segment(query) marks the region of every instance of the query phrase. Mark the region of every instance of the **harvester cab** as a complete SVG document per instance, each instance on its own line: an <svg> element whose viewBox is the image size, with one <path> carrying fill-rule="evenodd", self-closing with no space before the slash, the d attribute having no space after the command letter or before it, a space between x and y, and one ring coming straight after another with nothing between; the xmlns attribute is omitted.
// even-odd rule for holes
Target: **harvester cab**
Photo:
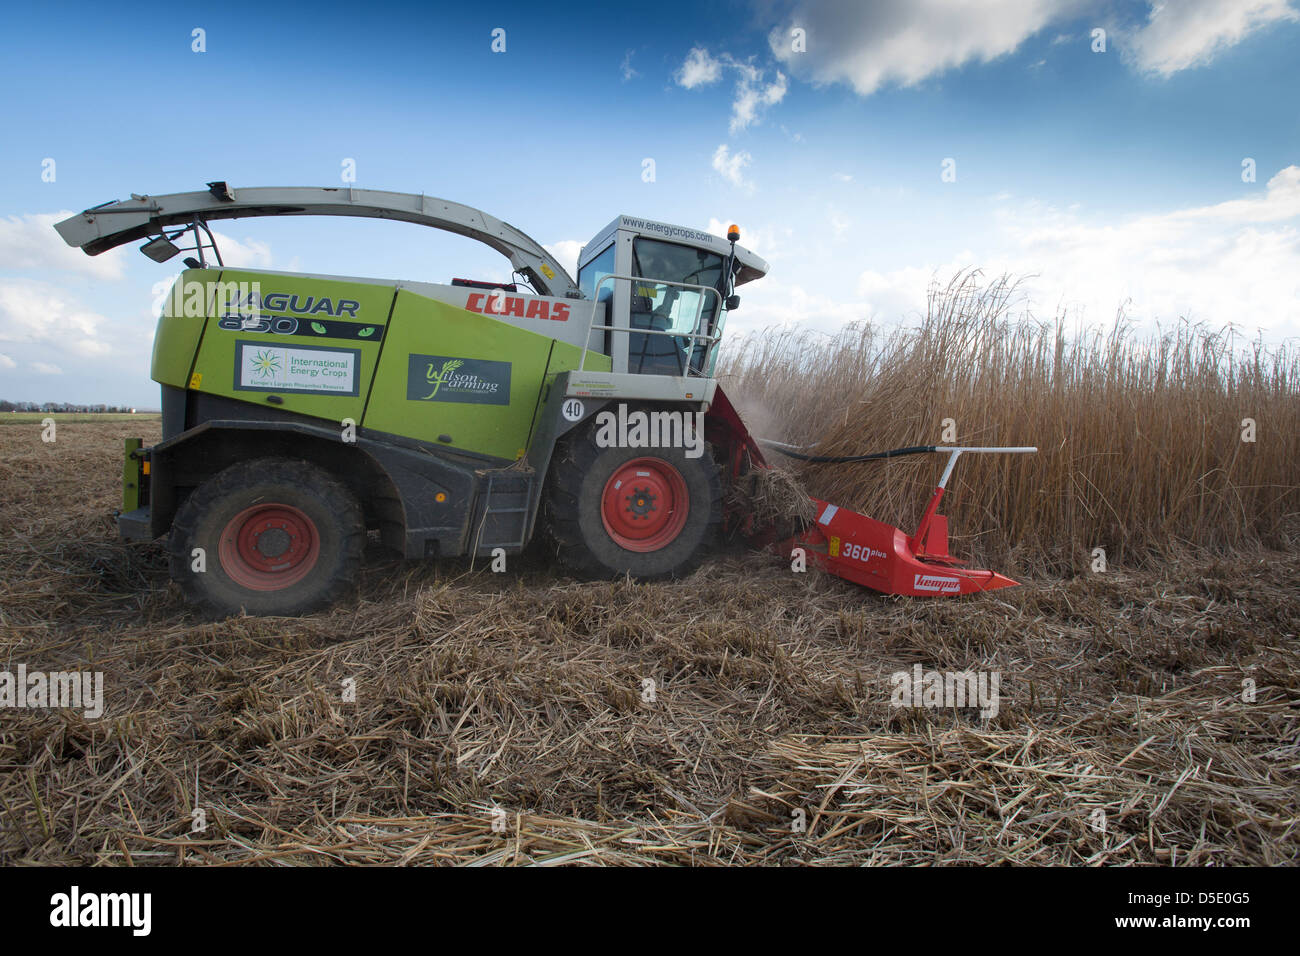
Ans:
<svg viewBox="0 0 1300 956"><path fill-rule="evenodd" d="M545 248L511 225L476 209L427 196L345 188L233 188L215 181L205 191L106 202L56 224L65 242L92 255L134 241L157 263L191 252L163 305L154 341L152 376L161 387L162 441L149 447L128 439L118 531L128 540L167 538L173 576L189 599L217 613L298 614L326 605L354 583L368 531L405 558L482 555L497 561L534 543L580 575L649 578L685 575L705 556L724 524L770 538L744 514L724 513L724 489L769 467L714 375L725 318L740 304L735 287L765 275L768 263L737 244L737 227L724 239L690 228L620 215L580 251L576 283ZM481 241L508 258L517 281L499 283L458 279L442 284L232 268L224 263L210 223L228 218L337 215L419 223ZM817 523L794 540L827 570L883 591L921 595L970 592L1013 584L992 572L961 569L946 551L946 521L934 514L942 484L917 536L818 501Z"/></svg>
<svg viewBox="0 0 1300 956"><path fill-rule="evenodd" d="M712 378L727 312L739 307L735 286L764 276L768 264L747 250L736 246L740 231L733 225L726 241L703 231L620 215L579 252L578 285L585 298L605 307L610 323L598 329L606 334L601 349L612 356L614 372Z"/></svg>

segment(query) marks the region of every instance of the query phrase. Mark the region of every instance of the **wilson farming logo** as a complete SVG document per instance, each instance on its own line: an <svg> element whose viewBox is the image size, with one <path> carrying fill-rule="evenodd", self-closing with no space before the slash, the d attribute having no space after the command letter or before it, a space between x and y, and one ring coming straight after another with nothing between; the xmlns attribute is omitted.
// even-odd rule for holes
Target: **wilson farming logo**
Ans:
<svg viewBox="0 0 1300 956"><path fill-rule="evenodd" d="M415 401L450 402L481 404L508 405L510 400L511 364L507 362L434 355L410 354L408 363L407 399Z"/></svg>

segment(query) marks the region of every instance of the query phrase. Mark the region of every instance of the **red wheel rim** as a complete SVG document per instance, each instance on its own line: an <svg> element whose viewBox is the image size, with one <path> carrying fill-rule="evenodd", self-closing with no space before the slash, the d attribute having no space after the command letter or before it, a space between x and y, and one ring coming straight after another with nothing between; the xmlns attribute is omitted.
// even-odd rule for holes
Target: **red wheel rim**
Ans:
<svg viewBox="0 0 1300 956"><path fill-rule="evenodd" d="M320 539L315 523L300 509L285 504L260 504L245 509L230 519L220 535L219 554L222 569L238 585L257 591L279 590L300 582L316 565L320 551Z"/></svg>
<svg viewBox="0 0 1300 956"><path fill-rule="evenodd" d="M675 467L662 458L636 458L620 466L606 482L601 498L601 516L605 529L613 541L626 550L645 553L660 550L675 540L685 526L689 513L689 495L685 480Z"/></svg>

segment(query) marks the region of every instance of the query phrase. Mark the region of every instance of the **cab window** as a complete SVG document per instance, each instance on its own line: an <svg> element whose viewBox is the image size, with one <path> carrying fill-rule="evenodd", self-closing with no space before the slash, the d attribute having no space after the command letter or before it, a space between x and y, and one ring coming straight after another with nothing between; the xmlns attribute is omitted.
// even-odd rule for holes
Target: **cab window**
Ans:
<svg viewBox="0 0 1300 956"><path fill-rule="evenodd" d="M578 279L578 285L585 298L591 299L595 297L595 289L601 279L613 273L615 256L615 247L612 242L607 248L580 269ZM612 293L612 283L607 283L600 288L600 301L604 301L609 298Z"/></svg>
<svg viewBox="0 0 1300 956"><path fill-rule="evenodd" d="M631 289L630 324L633 329L650 330L629 335L629 371L683 376L690 370L698 375L707 350L705 343L687 337L693 333L711 334L720 302L716 288L724 267L723 258L718 254L688 246L637 237L633 244L633 275L638 277ZM700 286L705 289L686 289L668 282Z"/></svg>

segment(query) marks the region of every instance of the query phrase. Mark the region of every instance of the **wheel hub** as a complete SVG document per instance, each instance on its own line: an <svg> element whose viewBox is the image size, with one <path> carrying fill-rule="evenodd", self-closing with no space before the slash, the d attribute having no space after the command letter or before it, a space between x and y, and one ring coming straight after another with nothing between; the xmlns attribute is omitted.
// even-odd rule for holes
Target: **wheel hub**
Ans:
<svg viewBox="0 0 1300 956"><path fill-rule="evenodd" d="M235 583L253 590L265 591L282 589L297 583L309 574L319 558L320 548L319 534L313 520L299 508L285 504L259 504L246 509L229 520L220 537L220 559L222 568Z"/></svg>
<svg viewBox="0 0 1300 956"><path fill-rule="evenodd" d="M628 505L627 510L632 513L633 519L649 517L656 509L654 502L658 497L647 488L638 488L627 496Z"/></svg>
<svg viewBox="0 0 1300 956"><path fill-rule="evenodd" d="M685 479L674 465L665 459L645 457L631 460L617 467L606 483L602 493L601 516L606 531L615 543L628 550L642 553L656 551L670 544L681 532L689 515L690 501Z"/></svg>
<svg viewBox="0 0 1300 956"><path fill-rule="evenodd" d="M256 540L256 547L259 553L266 558L273 558L278 557L291 548L292 537L283 528L270 528L254 536Z"/></svg>

